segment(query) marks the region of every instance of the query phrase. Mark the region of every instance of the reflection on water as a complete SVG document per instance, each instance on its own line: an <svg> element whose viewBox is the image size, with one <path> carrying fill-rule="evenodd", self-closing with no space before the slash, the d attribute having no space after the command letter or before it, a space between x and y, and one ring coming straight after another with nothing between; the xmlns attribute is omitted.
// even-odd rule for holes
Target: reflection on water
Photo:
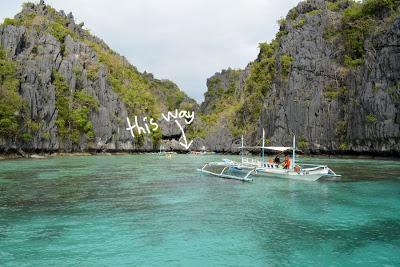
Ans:
<svg viewBox="0 0 400 267"><path fill-rule="evenodd" d="M156 155L130 155L125 156L60 157L43 160L0 161L0 265L8 266L135 265L163 266L168 265L216 265L249 266L282 265L400 265L400 162L395 160L308 158L300 159L306 163L320 161L344 176L338 180L325 179L318 182L289 181L284 179L255 177L253 184L215 178L194 171L207 161L218 160L220 156L177 155L171 161Z"/></svg>

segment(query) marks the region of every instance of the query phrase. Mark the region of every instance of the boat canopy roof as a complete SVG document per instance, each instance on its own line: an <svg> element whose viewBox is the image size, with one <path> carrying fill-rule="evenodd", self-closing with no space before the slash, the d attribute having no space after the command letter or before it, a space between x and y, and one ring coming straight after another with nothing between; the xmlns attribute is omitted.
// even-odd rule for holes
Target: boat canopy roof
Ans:
<svg viewBox="0 0 400 267"><path fill-rule="evenodd" d="M268 146L263 148L266 149L276 151L283 152L288 150L292 150L292 147L278 147L272 146Z"/></svg>
<svg viewBox="0 0 400 267"><path fill-rule="evenodd" d="M278 154L288 151L292 151L292 147L274 146L241 146L236 148L241 149L263 149L272 151L277 152L278 152ZM296 149L295 152L296 154L300 154L301 155L305 153L301 150Z"/></svg>
<svg viewBox="0 0 400 267"><path fill-rule="evenodd" d="M286 147L270 146L264 146L266 147L260 146L242 146L237 148L244 149L265 149L274 151L283 152L288 150L292 150L292 147Z"/></svg>

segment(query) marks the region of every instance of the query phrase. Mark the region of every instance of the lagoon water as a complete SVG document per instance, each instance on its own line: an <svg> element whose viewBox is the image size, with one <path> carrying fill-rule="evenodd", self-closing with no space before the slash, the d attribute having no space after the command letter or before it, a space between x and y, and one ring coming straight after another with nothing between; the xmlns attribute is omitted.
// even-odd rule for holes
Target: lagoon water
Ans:
<svg viewBox="0 0 400 267"><path fill-rule="evenodd" d="M134 155L74 157L61 157L42 160L16 160L0 162L0 266L227 266L400 266L400 164L399 160L337 159L324 158L316 160L327 164L344 177L340 180L326 180L315 182L290 181L283 179L255 177L254 183L245 183L213 177L195 172L205 162L227 157L235 160L235 156L210 156L176 155L169 161L160 155Z"/></svg>

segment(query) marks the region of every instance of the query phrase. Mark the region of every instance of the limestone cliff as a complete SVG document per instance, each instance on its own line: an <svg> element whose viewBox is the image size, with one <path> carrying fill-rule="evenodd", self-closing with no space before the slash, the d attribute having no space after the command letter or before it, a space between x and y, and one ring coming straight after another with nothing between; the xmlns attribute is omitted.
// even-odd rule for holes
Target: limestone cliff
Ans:
<svg viewBox="0 0 400 267"><path fill-rule="evenodd" d="M210 149L230 150L239 135L244 134L251 143L256 144L264 127L270 144L289 145L292 134L296 134L300 148L314 152L360 153L366 152L376 154L400 155L400 22L399 1L387 1L365 0L361 3L348 0L329 1L319 0L310 0L301 2L289 12L286 18L279 21L280 29L275 39L270 43L260 43L260 53L257 59L249 64L244 71L236 71L235 88L230 88L224 82L220 83L220 92L226 94L222 98L227 99L227 95L234 97L229 102L221 100L220 96L214 94L214 88L208 83L209 90L201 107L207 120L213 117L217 118L210 122L216 128L224 128L230 140L226 141L223 148L211 144ZM208 79L227 79L232 75L225 71ZM215 102L234 108L230 113L221 112L221 106ZM210 135L208 137L215 141L217 137Z"/></svg>
<svg viewBox="0 0 400 267"><path fill-rule="evenodd" d="M0 26L1 83L0 92L0 151L7 152L22 150L27 151L82 151L86 150L107 151L134 150L151 150L157 147L161 139L170 137L159 132L147 137L141 136L134 141L126 129L126 117L137 115L158 117L161 112L177 108L197 109L197 103L188 97L171 81L155 79L150 73L141 73L124 58L113 51L100 39L92 35L83 28L83 23L76 25L71 13L67 15L62 11L58 12L42 1L38 4L24 3L22 11L12 19L6 19Z"/></svg>

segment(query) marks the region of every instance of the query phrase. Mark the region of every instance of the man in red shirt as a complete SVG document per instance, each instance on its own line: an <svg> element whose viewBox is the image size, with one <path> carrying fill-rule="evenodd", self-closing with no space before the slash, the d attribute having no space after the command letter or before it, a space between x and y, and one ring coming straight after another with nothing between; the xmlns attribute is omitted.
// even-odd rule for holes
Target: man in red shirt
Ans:
<svg viewBox="0 0 400 267"><path fill-rule="evenodd" d="M291 163L290 159L288 155L285 155L285 158L283 164L283 168L285 169L289 169L291 164Z"/></svg>

